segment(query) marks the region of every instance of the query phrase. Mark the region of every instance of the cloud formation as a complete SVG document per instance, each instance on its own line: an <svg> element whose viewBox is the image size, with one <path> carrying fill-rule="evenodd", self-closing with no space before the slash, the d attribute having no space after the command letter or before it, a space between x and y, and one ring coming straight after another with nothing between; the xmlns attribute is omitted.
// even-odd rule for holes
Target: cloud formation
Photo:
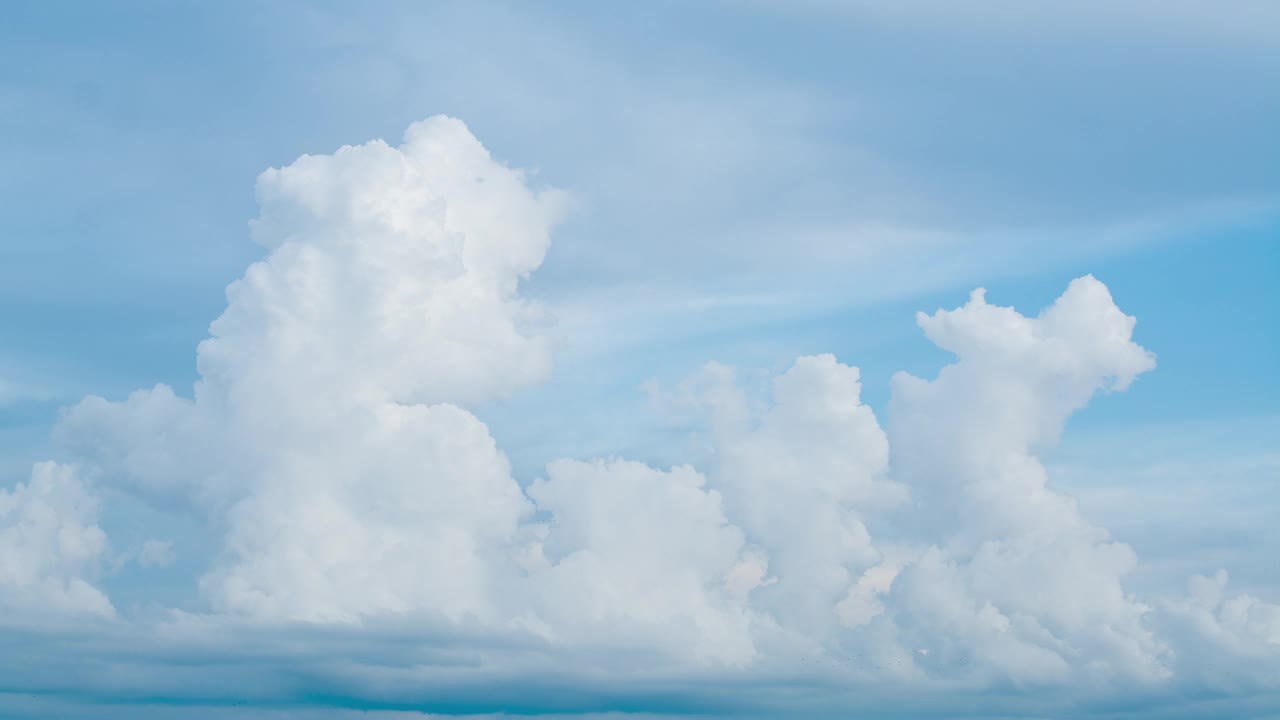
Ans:
<svg viewBox="0 0 1280 720"><path fill-rule="evenodd" d="M1192 579L1188 596L1139 600L1123 583L1139 559L1054 489L1038 456L1057 442L1067 420L1098 392L1122 391L1156 363L1133 339L1134 326L1099 280L1083 276L1035 318L987 302L981 289L961 308L918 317L924 335L957 358L930 380L898 374L884 427L862 400L859 371L829 355L800 357L759 399L741 385L733 368L709 364L690 381L684 400L705 417L712 457L706 467L658 468L619 458L554 460L542 478L523 488L476 410L549 375L555 346L544 311L520 295L520 282L541 264L565 198L494 160L460 121L439 117L412 125L399 147L376 141L262 173L253 235L268 253L227 290L228 306L196 353L200 379L189 399L162 385L116 402L90 396L67 412L56 435L81 465L38 464L30 482L0 496L0 607L114 616L112 603L93 582L108 551L89 477L107 489L204 517L222 538L215 560L195 578L203 602L171 612L182 624L250 623L264 628L374 628L385 624L534 645L565 666L602 652L627 671L654 661L699 672L831 676L937 687L1153 687L1183 673L1214 681L1185 657L1209 646L1229 663L1256 663L1253 683L1274 686L1280 661L1280 607L1249 596L1225 596L1226 574ZM137 560L147 567L173 562L172 545L152 539Z"/></svg>
<svg viewBox="0 0 1280 720"><path fill-rule="evenodd" d="M98 500L86 487L77 468L43 461L35 466L28 481L8 490L0 489L0 608L5 616L29 618L61 613L113 616L115 611L107 597L92 582L101 569L108 550L107 537L97 524Z"/></svg>
<svg viewBox="0 0 1280 720"><path fill-rule="evenodd" d="M951 651L1005 677L1042 681L1064 681L1079 673L1098 681L1118 676L1155 680L1165 675L1160 647L1142 621L1147 608L1125 592L1121 579L1135 566L1134 552L1082 518L1074 501L1053 491L1036 453L1055 445L1067 418L1100 389L1125 389L1137 375L1154 367L1154 357L1130 340L1135 321L1118 311L1105 287L1091 276L1075 280L1054 304L1034 319L987 303L981 290L962 308L919 317L918 322L930 339L959 358L930 382L904 374L894 377L889 426L895 476L911 487L917 504L913 510L920 532L933 543L917 563L904 570L903 614L915 626L916 643L928 646L930 638L947 638Z"/></svg>

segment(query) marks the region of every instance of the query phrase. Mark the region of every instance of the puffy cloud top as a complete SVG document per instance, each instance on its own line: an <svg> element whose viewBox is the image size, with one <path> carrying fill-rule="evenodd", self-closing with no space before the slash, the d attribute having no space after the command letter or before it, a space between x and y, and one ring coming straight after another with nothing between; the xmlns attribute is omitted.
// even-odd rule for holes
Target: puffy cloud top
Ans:
<svg viewBox="0 0 1280 720"><path fill-rule="evenodd" d="M274 408L281 392L291 392L289 409L317 408L343 401L451 402L467 404L498 396L546 376L551 362L551 341L530 331L539 320L537 311L517 296L517 282L539 266L549 245L549 232L564 207L562 193L530 190L523 174L497 163L459 120L439 116L410 126L399 148L377 141L324 156L304 156L286 168L265 171L258 180L259 219L252 224L254 238L272 252L228 288L228 307L200 348L199 365L204 381L238 402L252 403L264 393Z"/></svg>

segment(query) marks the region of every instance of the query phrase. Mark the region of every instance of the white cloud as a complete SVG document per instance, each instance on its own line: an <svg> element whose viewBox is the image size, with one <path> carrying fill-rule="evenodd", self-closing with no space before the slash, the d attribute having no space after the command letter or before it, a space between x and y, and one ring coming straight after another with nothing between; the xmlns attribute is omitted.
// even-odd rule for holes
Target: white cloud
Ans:
<svg viewBox="0 0 1280 720"><path fill-rule="evenodd" d="M1136 557L1127 545L1110 541L1107 531L1089 524L1073 500L1052 490L1037 454L1056 443L1067 418L1099 390L1126 388L1137 375L1155 366L1153 356L1131 340L1134 320L1117 309L1104 285L1090 276L1073 281L1061 298L1034 319L987 303L980 289L963 308L917 318L927 337L959 358L930 382L901 373L893 379L889 434L894 478L911 486L915 500L911 519L919 538L933 544L919 562L903 570L901 593L895 588L892 600L904 603L893 619L917 647L934 646L939 635L953 637L955 653L1002 675L1034 681L1064 681L1078 675L1098 682L1118 676L1147 680L1164 678L1163 649L1143 620L1149 609L1126 592L1121 580L1135 565Z"/></svg>
<svg viewBox="0 0 1280 720"><path fill-rule="evenodd" d="M198 351L199 380L193 401L178 397L166 386L136 393L121 404L90 397L69 412L59 431L64 444L99 464L109 476L146 495L180 499L210 511L228 528L222 557L200 583L214 609L302 620L350 620L382 612L434 611L454 618L487 614L493 597L490 556L513 539L519 518L531 510L483 423L454 403L479 403L543 378L550 368L553 339L537 331L539 311L517 295L518 282L541 262L563 197L529 189L522 174L496 163L459 120L438 117L411 126L399 148L377 141L324 156L305 156L286 168L264 172L257 187L262 212L252 231L270 253L227 289L228 307Z"/></svg>
<svg viewBox="0 0 1280 720"><path fill-rule="evenodd" d="M1228 573L1220 569L1211 577L1196 575L1188 580L1186 591L1182 596L1164 598L1161 603L1165 631L1188 650L1177 657L1178 670L1186 679L1206 684L1216 689L1238 690L1243 687L1275 687L1280 684L1280 605L1264 601L1247 593L1231 594L1227 593Z"/></svg>
<svg viewBox="0 0 1280 720"><path fill-rule="evenodd" d="M257 182L261 215L253 224L253 237L273 252L228 289L229 306L200 350L200 368L205 384L223 384L225 393L252 403L252 381L271 385L271 400L288 391L311 397L322 386L339 395L324 402L368 401L475 403L542 379L550 369L551 339L531 331L540 320L537 310L517 295L517 283L540 264L549 245L549 231L562 211L563 196L555 191L532 192L523 175L496 162L459 120L437 116L409 127L403 145L394 148L380 141L342 149L330 156L304 156L287 168L267 170ZM295 409L307 409L304 397L290 397Z"/></svg>
<svg viewBox="0 0 1280 720"><path fill-rule="evenodd" d="M905 488L887 479L888 443L870 408L860 403L859 371L837 362L831 354L798 358L793 367L772 381L772 404L755 412L748 397L734 383L732 370L715 364L703 370L696 395L712 414L715 485L724 493L730 516L743 527L751 541L767 550L770 569L778 580L756 593L756 602L785 625L821 637L835 620L836 603L848 591L856 573L882 560L864 521L864 513L889 508L907 499Z"/></svg>
<svg viewBox="0 0 1280 720"><path fill-rule="evenodd" d="M551 514L546 537L530 570L542 604L537 612L550 621L552 638L591 644L594 637L641 647L661 646L675 656L742 665L754 656L746 598L751 587L763 580L764 561L745 547L742 531L726 522L719 492L705 490L705 478L691 467L676 467L666 472L628 461L586 463L561 459L548 466L548 478L534 483L528 491L538 508Z"/></svg>
<svg viewBox="0 0 1280 720"><path fill-rule="evenodd" d="M105 595L92 582L108 549L106 536L96 523L98 502L85 485L75 467L45 462L34 466L29 481L8 490L0 489L0 608L7 619L61 613L114 616L114 609Z"/></svg>
<svg viewBox="0 0 1280 720"><path fill-rule="evenodd" d="M1155 365L1153 356L1133 341L1134 319L1119 311L1103 283L1085 276L1036 318L987 303L981 289L963 307L917 318L928 339L958 358L933 380L897 375L885 428L861 399L860 372L828 355L804 356L771 381L767 401L746 390L733 368L709 364L675 398L709 419L711 457L703 470L681 465L665 470L626 460L555 460L525 492L487 427L470 409L546 377L554 345L518 284L543 258L562 196L532 190L525 175L496 163L459 121L437 117L412 126L399 148L375 141L262 174L254 236L269 252L228 289L228 306L198 350L199 381L190 400L161 385L118 402L90 397L68 412L58 432L63 445L115 486L154 502L204 514L225 539L200 581L208 621L376 627L389 622L448 631L481 644L496 636L549 648L549 662L615 652L620 664L649 662L794 673L817 655L834 664L859 651L874 659L857 676L944 683L1096 684L1160 682L1176 666L1150 609L1124 585L1138 558L1051 486L1039 455L1057 442L1067 420L1098 392L1123 389ZM42 547L53 534L81 539L9 583L27 603L79 593L77 603L110 612L106 599L83 580L106 545L73 474L42 465L36 475L69 498L44 511L27 485L5 496L7 518L39 517L38 524L8 519L18 547ZM1271 637L1275 606L1239 597L1203 608L1219 635ZM138 560L163 561L169 546L154 544Z"/></svg>
<svg viewBox="0 0 1280 720"><path fill-rule="evenodd" d="M515 540L518 520L531 510L484 425L469 413L451 405L413 406L386 404L369 409L311 437L313 444L274 444L268 460L257 469L258 487L230 509L223 560L200 582L215 608L258 616L315 621L350 621L383 613L439 612L457 621L471 616L492 621L496 599L493 572L501 569L501 552Z"/></svg>

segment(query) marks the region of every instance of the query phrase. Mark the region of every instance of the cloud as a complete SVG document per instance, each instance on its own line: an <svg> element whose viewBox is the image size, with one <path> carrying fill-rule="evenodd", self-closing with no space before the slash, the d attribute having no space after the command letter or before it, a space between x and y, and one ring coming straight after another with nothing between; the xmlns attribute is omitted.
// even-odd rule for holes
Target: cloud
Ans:
<svg viewBox="0 0 1280 720"><path fill-rule="evenodd" d="M398 147L377 141L298 161L260 176L254 236L268 253L227 290L228 305L196 352L200 378L189 399L162 385L116 402L91 396L67 412L56 435L80 466L39 464L30 483L0 495L0 604L113 616L107 596L89 582L109 551L96 515L99 500L76 468L87 467L107 504L114 493L201 518L222 537L215 558L189 579L202 599L185 607L129 612L107 634L105 656L136 631L164 652L137 662L163 665L163 654L215 658L228 674L226 657L262 660L266 674L251 683L263 702L284 702L320 687L343 706L454 711L497 687L521 710L602 711L668 701L679 711L796 707L785 686L813 689L812 713L829 711L856 687L912 689L923 707L954 691L1071 688L1085 695L1166 690L1201 647L1262 665L1264 681L1280 663L1275 606L1246 595L1224 598L1225 579L1193 579L1191 599L1139 599L1125 585L1139 558L1054 488L1040 457L1057 443L1069 418L1099 392L1122 391L1156 364L1101 281L1083 276L1037 317L988 303L980 289L960 308L917 317L925 336L956 359L930 380L898 374L884 427L863 400L860 372L830 355L802 356L758 391L732 367L708 364L674 394L655 393L687 413L710 451L698 464L663 468L619 458L553 460L542 477L522 488L478 411L548 376L556 344L545 312L521 296L521 283L542 261L565 197L496 162L460 121L439 117L412 125ZM183 668L127 678L137 696L183 697ZM172 560L171 546L152 539L138 554L139 564ZM118 688L120 680L84 670L87 685ZM290 666L305 668L306 682L283 682ZM712 702L709 691L738 695Z"/></svg>
<svg viewBox="0 0 1280 720"><path fill-rule="evenodd" d="M500 165L456 119L434 118L412 126L399 148L377 141L324 156L305 156L287 168L264 172L257 186L262 215L253 223L253 237L270 252L227 289L228 306L198 350L199 382L190 401L163 386L136 393L121 404L90 397L71 410L59 428L60 439L131 490L206 509L228 528L221 558L200 582L209 603L218 610L286 619L353 620L372 613L418 611L485 615L494 595L487 558L513 539L519 519L531 510L484 425L458 405L491 400L547 375L554 339L537 331L538 310L517 295L518 282L541 262L563 201L560 193L530 191L520 173Z"/></svg>
<svg viewBox="0 0 1280 720"><path fill-rule="evenodd" d="M1131 340L1135 320L1118 311L1105 287L1091 276L1072 281L1065 294L1036 318L1026 318L1012 309L990 305L979 289L961 309L917 317L928 338L958 357L931 382L901 373L893 379L889 434L895 477L913 488L915 528L933 543L920 560L903 571L903 609L894 616L897 629L912 628L915 645L928 646L928 638L951 637L953 657L1006 676L1039 681L1062 681L1080 673L1097 682L1120 676L1151 681L1166 676L1161 647L1143 621L1148 608L1126 592L1121 580L1137 563L1133 551L1081 517L1074 500L1053 491L1037 455L1057 442L1067 418L1099 390L1123 390L1141 373L1154 367L1154 357Z"/></svg>
<svg viewBox="0 0 1280 720"><path fill-rule="evenodd" d="M8 490L0 489L0 605L6 622L63 613L110 617L116 612L107 597L92 581L101 570L108 548L106 536L97 524L98 502L86 487L76 467L45 462L35 465L28 481Z"/></svg>
<svg viewBox="0 0 1280 720"><path fill-rule="evenodd" d="M1259 687L1274 688L1280 685L1280 665L1275 661L1280 649L1280 605L1264 601L1247 593L1228 594L1228 571L1220 570L1210 577L1198 575L1189 578L1185 595L1163 598L1162 603L1165 614L1162 619L1167 633L1179 639L1184 647L1193 647L1197 650L1178 656L1178 670L1184 676L1204 685L1234 691Z"/></svg>
<svg viewBox="0 0 1280 720"><path fill-rule="evenodd" d="M742 531L727 522L719 493L705 490L705 478L691 467L676 467L665 473L640 463L620 461L586 463L561 459L547 467L547 479L533 483L527 493L551 518L545 540L537 548L536 564L529 568L541 597L540 615L551 622L553 639L590 644L594 638L622 639L629 646L666 648L674 658L690 654L695 660L746 665L754 654L746 595L763 579L764 560L746 548Z"/></svg>
<svg viewBox="0 0 1280 720"><path fill-rule="evenodd" d="M1121 581L1137 562L1133 551L1084 519L1071 499L1051 491L1037 455L1055 444L1068 417L1099 390L1121 390L1154 365L1154 357L1131 340L1135 320L1121 313L1100 281L1087 277L1074 281L1053 305L1034 319L988 303L979 289L964 307L917 318L928 338L958 357L931 382L903 374L894 378L887 435L860 399L859 373L828 356L805 357L773 381L772 403L760 412L733 383L730 369L711 365L702 374L700 395L711 410L716 487L725 494L729 514L766 553L775 582L753 593L753 604L790 631L807 632L829 647L833 642L871 648L884 666L907 673L1037 683L1103 682L1119 676L1148 682L1165 678L1164 649L1144 621L1149 608L1126 592ZM859 632L843 638L837 623Z"/></svg>
<svg viewBox="0 0 1280 720"><path fill-rule="evenodd" d="M873 542L863 514L886 509L906 500L906 488L887 479L888 443L871 410L860 402L859 371L837 362L831 354L799 358L790 369L772 380L771 402L758 409L735 383L733 369L711 364L701 374L697 399L711 412L714 459L713 479L726 497L729 511L755 544L766 549L773 580L754 594L755 603L784 625L821 638L836 620L837 602L848 590L856 574L880 561L883 555Z"/></svg>

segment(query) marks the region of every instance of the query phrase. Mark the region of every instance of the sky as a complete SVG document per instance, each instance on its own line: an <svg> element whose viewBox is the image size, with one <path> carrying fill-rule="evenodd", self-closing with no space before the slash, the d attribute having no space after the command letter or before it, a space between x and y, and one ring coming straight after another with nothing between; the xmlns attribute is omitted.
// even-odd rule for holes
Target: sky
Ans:
<svg viewBox="0 0 1280 720"><path fill-rule="evenodd" d="M713 2L17 2L0 9L0 718L855 717L898 718L1280 718L1280 290L1280 7L1262 0L1050 3L823 0Z"/></svg>

